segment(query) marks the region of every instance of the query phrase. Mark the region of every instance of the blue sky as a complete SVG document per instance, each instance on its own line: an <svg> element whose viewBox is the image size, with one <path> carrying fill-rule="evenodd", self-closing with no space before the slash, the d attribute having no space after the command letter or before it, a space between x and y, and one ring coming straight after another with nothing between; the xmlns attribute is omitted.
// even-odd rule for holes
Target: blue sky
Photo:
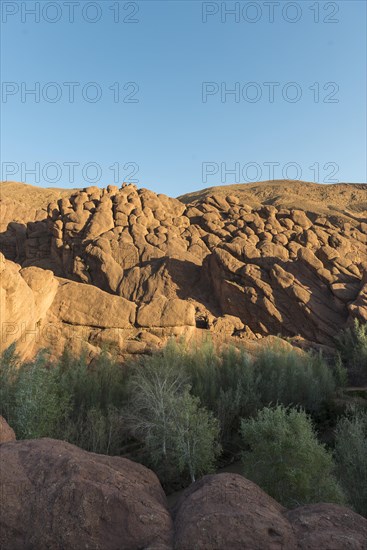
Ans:
<svg viewBox="0 0 367 550"><path fill-rule="evenodd" d="M2 0L2 178L46 186L75 187L93 184L104 185L137 178L137 185L174 196L212 185L288 177L327 183L333 181L366 182L366 5L365 1L319 2L304 0L297 2L251 2L154 1L126 2L113 0L68 2L6 2ZM25 92L33 88L37 92L32 95ZM36 9L36 16L25 12Z"/></svg>

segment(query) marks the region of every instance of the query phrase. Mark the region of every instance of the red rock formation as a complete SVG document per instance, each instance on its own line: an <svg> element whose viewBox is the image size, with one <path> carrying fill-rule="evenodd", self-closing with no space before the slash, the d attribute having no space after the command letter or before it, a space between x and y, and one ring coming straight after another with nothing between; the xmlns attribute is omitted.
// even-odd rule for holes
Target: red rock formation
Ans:
<svg viewBox="0 0 367 550"><path fill-rule="evenodd" d="M253 550L275 549L298 550L367 550L367 520L349 509L332 504L322 504L310 505L287 511L253 483L237 474L218 474L205 477L187 489L174 508L175 550L208 549L224 550L228 548L232 550L242 550L246 548Z"/></svg>
<svg viewBox="0 0 367 550"><path fill-rule="evenodd" d="M223 549L239 550L245 548L257 550L284 548L291 550L297 548L297 541L290 524L283 516L284 508L261 490L257 485L237 474L218 474L206 476L186 490L174 509L175 539L175 550L192 550Z"/></svg>
<svg viewBox="0 0 367 550"><path fill-rule="evenodd" d="M79 550L83 548L108 550L150 548L165 549L172 548L172 521L168 510L164 493L155 474L143 466L122 458L92 454L64 442L47 439L9 443L1 445L0 470L2 492L0 522L0 547L8 550L30 548L42 550Z"/></svg>
<svg viewBox="0 0 367 550"><path fill-rule="evenodd" d="M292 525L295 534L298 542L298 548L301 550L318 550L322 548L324 550L365 550L367 547L367 520L363 518L349 509L333 504L315 504L298 508L287 512L285 516Z"/></svg>
<svg viewBox="0 0 367 550"><path fill-rule="evenodd" d="M78 550L82 548L111 550L168 549L183 550L244 550L273 550L282 548L288 550L366 550L367 534L367 520L349 509L331 504L310 505L288 511L267 495L256 485L237 474L221 474L206 476L189 487L183 494L170 514L164 493L155 474L143 466L123 458L98 455L81 450L67 443L49 439L3 443L0 449L0 482L1 486L0 533L0 546L7 550L30 548L53 550Z"/></svg>
<svg viewBox="0 0 367 550"><path fill-rule="evenodd" d="M351 198L344 212L340 212L340 198L352 193L347 186L335 187L335 206L323 206L322 201L305 201L311 210L284 207L280 199L261 206L259 199L263 190L264 200L269 201L270 184L259 185L255 203L247 198L245 184L237 194L225 192L225 188L211 194L205 193L195 201L188 204L132 185L110 186L105 189L90 187L62 197L48 205L48 219L28 224L27 230L16 237L17 252L13 254L24 267L35 266L50 269L62 280L57 295L46 316L60 334L55 340L59 343L82 337L92 352L98 351L102 341L114 343L121 353L144 352L151 336L161 342L171 334L194 334L195 326L231 337L258 338L271 335L296 336L321 345L333 345L335 335L355 317L367 321L366 283L367 261L367 226L362 217L350 213L353 202ZM332 190L319 186L310 187L310 194L330 196ZM356 194L360 197L363 186L356 186ZM31 271L25 281L31 286ZM7 233L13 231L11 223Z"/></svg>

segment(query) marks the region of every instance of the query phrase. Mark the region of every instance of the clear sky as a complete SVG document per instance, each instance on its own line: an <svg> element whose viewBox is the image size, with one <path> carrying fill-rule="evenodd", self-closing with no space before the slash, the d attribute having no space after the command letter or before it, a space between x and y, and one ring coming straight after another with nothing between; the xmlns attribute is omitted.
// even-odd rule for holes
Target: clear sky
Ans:
<svg viewBox="0 0 367 550"><path fill-rule="evenodd" d="M213 185L287 177L327 183L333 181L366 182L366 1L319 2L304 0L297 2L217 2L154 0L135 2L108 0L98 1L2 1L2 127L2 178L46 186L71 187L112 184L136 179L139 186L174 196Z"/></svg>

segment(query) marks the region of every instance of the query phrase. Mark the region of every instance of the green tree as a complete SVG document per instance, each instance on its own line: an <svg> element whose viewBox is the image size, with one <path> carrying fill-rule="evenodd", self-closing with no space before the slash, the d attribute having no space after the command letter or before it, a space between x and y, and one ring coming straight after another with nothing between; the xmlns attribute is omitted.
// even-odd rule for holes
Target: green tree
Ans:
<svg viewBox="0 0 367 550"><path fill-rule="evenodd" d="M341 331L336 340L336 345L340 355L344 367L348 370L350 381L353 383L367 383L367 323L361 323L355 318L353 326Z"/></svg>
<svg viewBox="0 0 367 550"><path fill-rule="evenodd" d="M335 382L332 370L326 364L321 355L309 353L301 353L295 350L287 350L275 348L265 348L258 353L255 359L253 367L256 373L260 400L263 406L267 406L271 403L280 403L285 406L292 405L300 405L309 412L317 412L325 402L329 401L335 390Z"/></svg>
<svg viewBox="0 0 367 550"><path fill-rule="evenodd" d="M171 349L153 359L145 362L144 367L140 365L135 366L131 374L128 387L129 393L129 403L125 417L132 433L143 442L153 465L159 468L167 470L172 469L177 473L188 472L192 480L200 473L211 471L216 457L219 451L217 440L219 429L217 420L207 410L200 406L200 400L196 397L191 395L187 377L183 369L176 369L177 365L167 358L171 358ZM158 361L159 356L162 362Z"/></svg>
<svg viewBox="0 0 367 550"><path fill-rule="evenodd" d="M206 473L213 471L216 459L221 449L218 443L219 433L219 423L212 413L200 406L200 401L197 397L190 395L187 388L181 397L175 400L173 413L174 417L174 422L171 428L170 438L172 441L172 455L180 473L187 470L193 483L197 476Z"/></svg>
<svg viewBox="0 0 367 550"><path fill-rule="evenodd" d="M125 441L126 435L121 410L126 400L126 384L127 376L125 371L118 362L107 353L103 351L90 365L84 352L79 355L73 355L70 350L65 349L56 367L56 372L59 386L70 396L70 408L68 416L64 423L59 437L90 451L106 454L119 454Z"/></svg>
<svg viewBox="0 0 367 550"><path fill-rule="evenodd" d="M82 420L82 425L78 434L80 446L92 452L104 454L111 454L115 455L120 454L122 443L124 439L124 424L121 412L111 405L106 411L99 408L92 408L88 410L85 416Z"/></svg>
<svg viewBox="0 0 367 550"><path fill-rule="evenodd" d="M59 361L52 363L48 361L46 352L41 352L31 361L21 363L12 347L2 354L0 368L0 396L1 412L15 431L18 438L52 437L69 441L87 450L103 453L116 454L120 452L125 436L120 410L126 398L126 374L118 363L105 353L101 353L89 366L85 352L75 356L66 348Z"/></svg>
<svg viewBox="0 0 367 550"><path fill-rule="evenodd" d="M198 350L193 350L187 353L187 364L186 369L189 375L193 394L200 398L201 403L208 409L212 411L220 424L220 435L223 445L227 445L237 438L241 417L249 416L256 411L259 401L256 374L249 356L245 351L229 347L216 354L212 344L208 343Z"/></svg>
<svg viewBox="0 0 367 550"><path fill-rule="evenodd" d="M294 507L309 503L324 502L343 503L343 493L333 473L334 466L331 454L318 441L310 419L305 412L279 405L274 408L265 408L258 412L256 418L243 420L241 424L241 432L244 444L248 447L242 454L244 475L258 484L270 495L287 507Z"/></svg>
<svg viewBox="0 0 367 550"><path fill-rule="evenodd" d="M44 437L59 437L60 431L67 419L70 409L70 394L59 383L59 373L57 367L50 366L45 352L41 352L34 360L20 365L14 382L13 395L13 408L11 416L12 426L19 439L28 439Z"/></svg>
<svg viewBox="0 0 367 550"><path fill-rule="evenodd" d="M174 402L183 392L187 381L183 373L177 370L174 363L167 359L172 350L168 349L164 355L160 354L159 358L164 360L160 363L157 357L153 358L142 365L138 363L132 369L129 376L128 389L129 400L125 417L133 435L144 441L154 464L159 464L162 459L166 460L168 456L172 426L174 422Z"/></svg>
<svg viewBox="0 0 367 550"><path fill-rule="evenodd" d="M350 409L348 415L340 419L336 427L335 450L335 455L337 467L337 475L350 503L357 512L367 517L367 411L354 409Z"/></svg>

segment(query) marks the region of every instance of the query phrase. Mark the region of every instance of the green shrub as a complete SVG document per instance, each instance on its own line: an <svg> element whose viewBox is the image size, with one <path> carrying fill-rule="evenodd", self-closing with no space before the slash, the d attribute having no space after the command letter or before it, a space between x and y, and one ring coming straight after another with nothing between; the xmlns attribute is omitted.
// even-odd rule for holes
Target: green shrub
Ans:
<svg viewBox="0 0 367 550"><path fill-rule="evenodd" d="M59 373L57 368L49 368L45 353L41 352L34 361L23 363L19 366L17 372L12 374L12 382L10 386L12 395L11 411L8 411L8 418L19 439L28 439L44 437L58 437L69 412L70 408L70 394L59 385Z"/></svg>
<svg viewBox="0 0 367 550"><path fill-rule="evenodd" d="M259 408L277 402L286 405L300 405L313 414L320 412L331 399L335 391L336 385L335 379L342 378L342 369L334 374L320 355L302 353L275 348L262 350L254 360L244 351L229 347L217 353L212 342L208 341L198 347L189 347L172 342L158 354L140 359L139 364L142 369L155 365L157 369L171 368L175 375L185 376L191 387L191 393L200 399L201 404L211 411L220 422L220 438L224 447L232 450L237 448L240 419L254 415Z"/></svg>
<svg viewBox="0 0 367 550"><path fill-rule="evenodd" d="M243 452L242 456L244 475L256 483L269 494L285 506L290 508L309 503L321 502L329 502L342 503L344 499L342 491L333 473L334 466L332 457L318 441L310 420L305 412L280 405L274 408L265 408L260 411L255 418L243 420L241 424L241 431L243 442L248 449Z"/></svg>
<svg viewBox="0 0 367 550"><path fill-rule="evenodd" d="M266 406L272 403L280 403L286 406L291 405L300 405L309 412L315 412L321 409L322 404L330 399L335 391L335 380L331 370L320 355L309 353L302 353L274 348L264 348L257 356L253 364L258 382L258 391L262 405Z"/></svg>
<svg viewBox="0 0 367 550"><path fill-rule="evenodd" d="M351 409L348 416L342 417L339 421L336 428L335 447L335 455L337 466L337 471L338 477L350 503L357 512L367 517L367 411Z"/></svg>
<svg viewBox="0 0 367 550"><path fill-rule="evenodd" d="M233 348L226 348L217 356L212 345L207 344L204 348L194 350L187 354L187 362L186 369L190 378L193 394L198 397L203 405L214 413L220 422L221 438L223 444L228 444L238 432L241 418L255 413L259 403L256 375L249 356L243 350L239 351Z"/></svg>
<svg viewBox="0 0 367 550"><path fill-rule="evenodd" d="M336 339L336 345L340 355L344 367L348 370L350 381L353 383L367 383L367 323L361 324L356 318L352 327L349 327L341 332Z"/></svg>
<svg viewBox="0 0 367 550"><path fill-rule="evenodd" d="M15 343L1 354L0 359L0 413L12 426L14 422L13 416L15 407L15 402L16 384L20 365L20 361L15 349Z"/></svg>
<svg viewBox="0 0 367 550"><path fill-rule="evenodd" d="M65 350L59 361L54 364L49 364L46 353L41 353L32 361L21 363L12 347L1 355L0 392L1 412L13 428L19 439L27 438L52 437L68 441L90 451L113 454L118 453L124 440L123 422L119 411L126 400L126 375L120 365L103 353L89 366L84 352L79 356L73 356L69 350Z"/></svg>

